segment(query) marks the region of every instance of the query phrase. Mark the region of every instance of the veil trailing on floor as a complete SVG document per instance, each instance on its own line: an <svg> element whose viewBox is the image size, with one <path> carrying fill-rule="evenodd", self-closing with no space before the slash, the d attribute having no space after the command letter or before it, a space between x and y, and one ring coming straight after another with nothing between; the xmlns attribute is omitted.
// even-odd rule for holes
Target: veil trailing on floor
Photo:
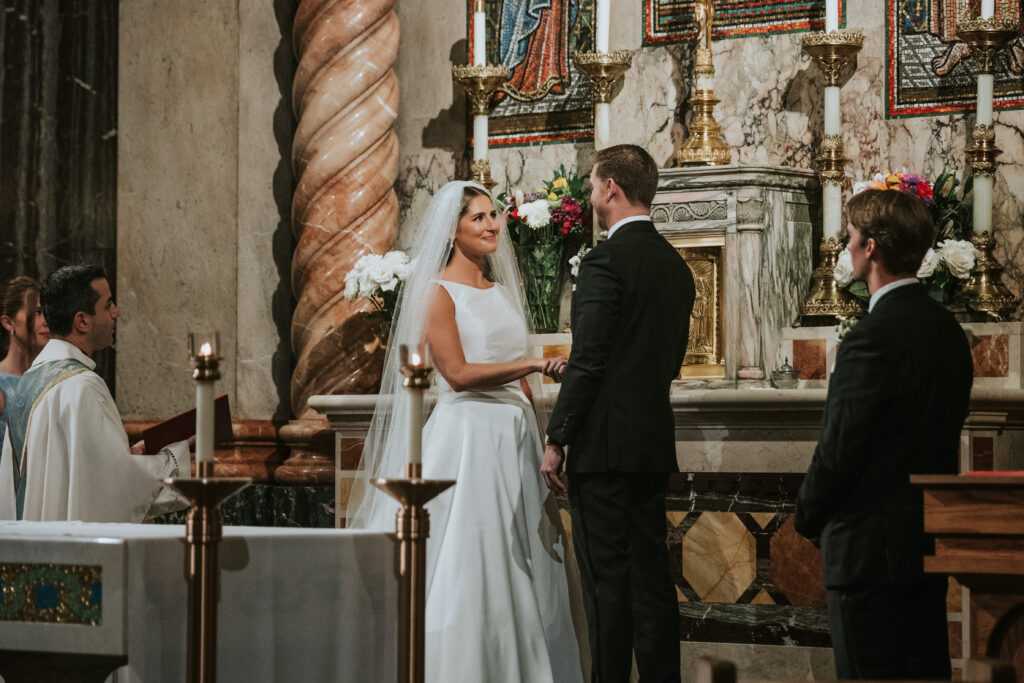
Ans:
<svg viewBox="0 0 1024 683"><path fill-rule="evenodd" d="M425 339L427 313L436 289L433 283L447 264L452 247L465 188L472 187L487 192L484 187L474 182L452 181L440 189L432 199L416 233L410 250L411 272L405 283L396 308L385 358L381 387L365 442L361 460L351 490L347 512L347 527L386 530L393 530L397 502L368 483L370 479L378 477L402 477L408 456L409 411L399 367L399 344L418 345ZM503 286L502 290L510 299L515 311L521 311L527 326L530 320L524 291L510 239L502 224L496 252L487 257L487 276L494 282Z"/></svg>

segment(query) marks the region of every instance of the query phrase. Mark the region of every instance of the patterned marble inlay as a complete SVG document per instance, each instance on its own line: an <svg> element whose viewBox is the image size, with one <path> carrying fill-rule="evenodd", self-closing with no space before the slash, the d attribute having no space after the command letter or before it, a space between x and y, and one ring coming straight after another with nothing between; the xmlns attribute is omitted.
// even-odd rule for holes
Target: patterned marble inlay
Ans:
<svg viewBox="0 0 1024 683"><path fill-rule="evenodd" d="M820 552L810 542L799 535L795 530L792 517L788 517L771 540L770 567L773 581L793 605L811 607L826 607L826 593L824 587Z"/></svg>
<svg viewBox="0 0 1024 683"><path fill-rule="evenodd" d="M1007 334L997 334L993 335L978 335L973 337L972 348L972 353L975 377L1007 377L1009 370L1009 338Z"/></svg>
<svg viewBox="0 0 1024 683"><path fill-rule="evenodd" d="M799 379L826 379L826 345L824 339L793 339L793 355L792 364L799 372Z"/></svg>
<svg viewBox="0 0 1024 683"><path fill-rule="evenodd" d="M38 564L0 563L0 621L35 622L69 624L100 625L102 614L102 568L98 566Z"/></svg>
<svg viewBox="0 0 1024 683"><path fill-rule="evenodd" d="M682 568L684 577L703 602L736 602L755 578L756 572L755 564L756 552L754 539L734 514L706 512L700 515L683 538L682 547Z"/></svg>

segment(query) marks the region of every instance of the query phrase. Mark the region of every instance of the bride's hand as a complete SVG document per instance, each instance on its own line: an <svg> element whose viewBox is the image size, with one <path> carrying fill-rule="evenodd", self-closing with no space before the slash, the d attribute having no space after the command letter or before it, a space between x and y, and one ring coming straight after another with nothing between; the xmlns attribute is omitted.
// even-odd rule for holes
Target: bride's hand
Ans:
<svg viewBox="0 0 1024 683"><path fill-rule="evenodd" d="M543 370L544 374L550 377L556 381L561 381L563 375L567 366L568 360L563 357L554 357L546 359L545 369Z"/></svg>

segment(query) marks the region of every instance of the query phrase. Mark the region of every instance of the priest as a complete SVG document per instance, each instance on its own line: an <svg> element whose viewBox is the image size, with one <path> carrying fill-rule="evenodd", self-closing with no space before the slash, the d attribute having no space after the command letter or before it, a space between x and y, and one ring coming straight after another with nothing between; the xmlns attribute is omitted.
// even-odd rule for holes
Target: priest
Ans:
<svg viewBox="0 0 1024 683"><path fill-rule="evenodd" d="M9 427L0 456L0 518L45 521L136 522L185 505L159 482L161 478L187 476L191 467L187 442L173 444L155 455L144 455L144 442L130 446L117 408L104 381L96 373L92 354L113 344L119 312L103 268L85 265L63 267L46 277L41 293L41 306L53 336L23 376L16 397L8 408Z"/></svg>

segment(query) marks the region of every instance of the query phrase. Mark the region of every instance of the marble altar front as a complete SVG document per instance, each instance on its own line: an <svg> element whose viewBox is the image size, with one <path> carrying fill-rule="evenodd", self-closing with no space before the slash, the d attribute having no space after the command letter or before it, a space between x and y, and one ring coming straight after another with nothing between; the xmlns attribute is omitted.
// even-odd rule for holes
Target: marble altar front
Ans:
<svg viewBox="0 0 1024 683"><path fill-rule="evenodd" d="M395 545L391 534L324 529L306 530L226 526L220 550L220 596L218 610L218 681L394 681L397 643L397 592ZM183 526L27 522L0 522L0 646L9 660L15 651L122 656L128 662L116 671L114 681L125 683L179 682L186 678L187 552Z"/></svg>

